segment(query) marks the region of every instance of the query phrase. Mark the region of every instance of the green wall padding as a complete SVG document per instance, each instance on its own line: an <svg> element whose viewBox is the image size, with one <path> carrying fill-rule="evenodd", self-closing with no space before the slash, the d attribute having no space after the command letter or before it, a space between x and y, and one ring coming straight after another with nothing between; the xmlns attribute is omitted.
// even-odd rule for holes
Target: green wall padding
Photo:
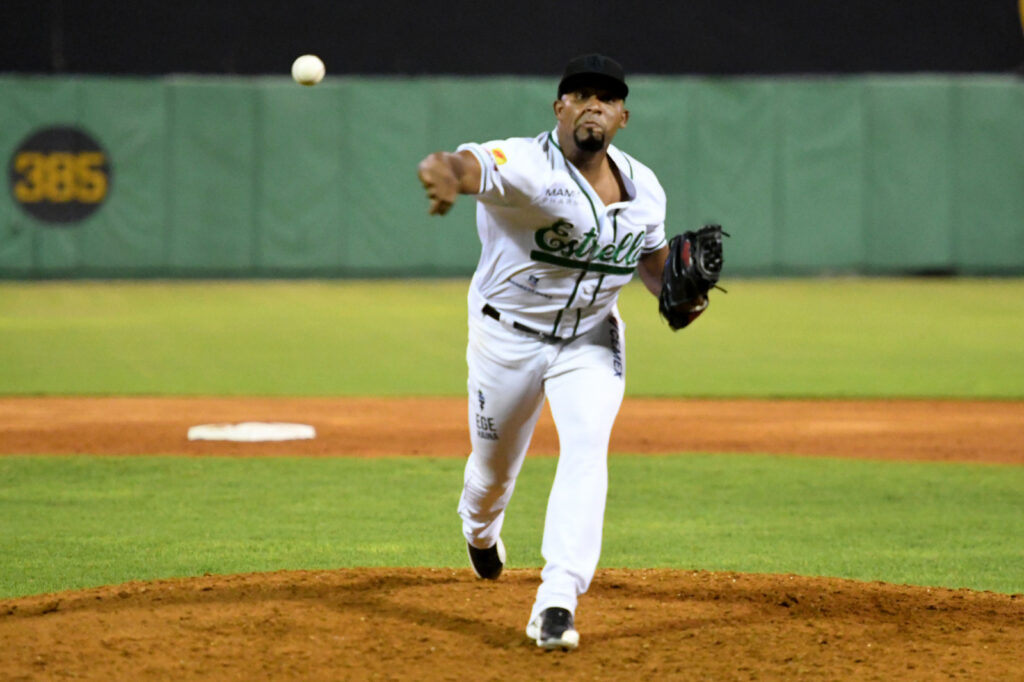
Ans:
<svg viewBox="0 0 1024 682"><path fill-rule="evenodd" d="M777 184L778 145L776 133L779 121L774 102L777 84L770 81L708 81L691 87L692 112L686 124L690 129L689 152L684 156L666 159L661 167L672 168L684 163L684 172L674 174L670 197L682 196L688 207L682 221L673 219L670 233L681 227L719 221L734 236L728 244L730 264L770 271L780 256L778 240L780 220L777 193L781 186ZM670 106L667 121L673 122ZM641 118L636 129L643 130Z"/></svg>
<svg viewBox="0 0 1024 682"><path fill-rule="evenodd" d="M81 120L76 86L72 81L61 79L42 79L0 78L0 155L5 165L5 187L0 200L0 272L9 277L29 276L41 273L45 263L52 260L50 244L67 247L68 237L63 230L42 228L38 222L24 213L14 202L8 177L13 155L24 137L36 128L56 122L61 123Z"/></svg>
<svg viewBox="0 0 1024 682"><path fill-rule="evenodd" d="M170 201L167 219L170 232L168 266L192 274L222 273L245 274L256 265L256 242L260 221L261 195L256 185L264 152L259 146L262 131L258 88L243 82L224 82L212 80L168 84Z"/></svg>
<svg viewBox="0 0 1024 682"><path fill-rule="evenodd" d="M911 88L900 82L878 81L866 83L865 108L868 124L864 146L873 152L866 157L865 181L870 191L866 194L864 230L866 263L870 270L883 270L891 268L947 268L953 266L953 225L951 211L953 200L952 91L946 83L922 82Z"/></svg>
<svg viewBox="0 0 1024 682"><path fill-rule="evenodd" d="M864 241L862 236L864 192L868 190L864 182L864 112L860 104L862 86L858 81L842 81L782 83L775 99L779 120L777 134L779 141L778 192L779 212L776 218L776 266L788 269L845 269L864 261Z"/></svg>
<svg viewBox="0 0 1024 682"><path fill-rule="evenodd" d="M415 164L430 151L453 148L461 142L533 135L553 127L554 84L545 79L506 76L489 78L331 78L315 88L303 88L283 78L175 77L140 79L35 77L0 75L0 155L9 166L19 145L38 129L60 125L80 126L108 152L112 169L109 196L97 211L78 223L51 225L24 212L8 189L0 197L0 277L181 276L206 277L467 275L479 254L472 199L464 197L446 218L429 217ZM720 221L733 236L726 246L728 275L875 274L940 271L974 274L1023 274L1024 265L1024 81L1015 78L928 75L825 78L694 78L639 76L631 79L630 122L615 142L658 172L669 199L669 234Z"/></svg>
<svg viewBox="0 0 1024 682"><path fill-rule="evenodd" d="M97 81L81 86L80 96L83 120L89 120L88 128L101 140L108 140L117 153L113 161L111 194L109 201L89 220L95 220L97 229L69 230L82 238L77 269L86 268L98 263L114 269L159 269L166 264L168 227L166 208L168 199L166 166L168 139L167 124L168 110L161 90L154 91L151 81L136 80L132 81Z"/></svg>
<svg viewBox="0 0 1024 682"><path fill-rule="evenodd" d="M297 90L291 82L267 81L260 91L260 117L258 147L261 151L256 176L258 210L254 219L255 244L254 263L258 268L269 270L328 270L343 262L345 235L349 229L347 208L353 203L346 193L347 173L354 173L345 160L345 142L349 134L339 92L333 89L305 88Z"/></svg>
<svg viewBox="0 0 1024 682"><path fill-rule="evenodd" d="M960 81L953 86L956 128L953 140L956 155L953 164L955 201L952 214L954 234L953 246L957 264L972 271L1005 270L1021 271L1024 260L1024 79L1007 82L994 79L974 82Z"/></svg>

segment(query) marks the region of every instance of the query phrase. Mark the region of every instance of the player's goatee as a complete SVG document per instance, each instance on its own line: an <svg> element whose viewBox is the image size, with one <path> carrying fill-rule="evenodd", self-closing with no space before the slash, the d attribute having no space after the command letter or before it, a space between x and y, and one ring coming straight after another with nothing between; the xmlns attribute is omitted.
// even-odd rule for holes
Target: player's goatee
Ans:
<svg viewBox="0 0 1024 682"><path fill-rule="evenodd" d="M575 141L578 148L584 151L593 152L601 151L604 147L604 136L602 132L591 129L577 129L574 135Z"/></svg>

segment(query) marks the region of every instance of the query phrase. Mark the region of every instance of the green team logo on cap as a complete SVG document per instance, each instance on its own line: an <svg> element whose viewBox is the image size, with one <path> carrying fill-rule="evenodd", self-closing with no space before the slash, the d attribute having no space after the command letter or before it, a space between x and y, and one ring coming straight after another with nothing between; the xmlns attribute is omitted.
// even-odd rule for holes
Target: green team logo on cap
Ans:
<svg viewBox="0 0 1024 682"><path fill-rule="evenodd" d="M108 156L96 141L79 127L50 127L33 132L21 143L12 156L9 165L9 180L12 196L17 204L31 216L45 222L65 225L83 220L97 210L107 197L111 186L111 170Z"/></svg>

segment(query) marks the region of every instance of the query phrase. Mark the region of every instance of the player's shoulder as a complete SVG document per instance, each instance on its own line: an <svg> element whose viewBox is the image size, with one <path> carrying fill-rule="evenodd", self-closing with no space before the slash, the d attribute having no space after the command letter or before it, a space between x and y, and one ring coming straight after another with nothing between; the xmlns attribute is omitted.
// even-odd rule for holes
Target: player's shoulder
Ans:
<svg viewBox="0 0 1024 682"><path fill-rule="evenodd" d="M486 142L481 145L491 156L496 166L502 166L509 164L515 167L535 165L546 162L547 156L540 136L536 137L515 137L493 140Z"/></svg>

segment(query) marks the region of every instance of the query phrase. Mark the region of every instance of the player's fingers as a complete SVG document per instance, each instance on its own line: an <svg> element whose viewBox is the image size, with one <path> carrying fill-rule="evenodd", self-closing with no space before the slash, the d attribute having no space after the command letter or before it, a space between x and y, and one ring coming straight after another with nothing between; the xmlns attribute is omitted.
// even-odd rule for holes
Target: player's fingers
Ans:
<svg viewBox="0 0 1024 682"><path fill-rule="evenodd" d="M429 214L434 215L445 215L452 206L452 202L436 198L431 201L429 210Z"/></svg>
<svg viewBox="0 0 1024 682"><path fill-rule="evenodd" d="M423 187L428 189L436 184L430 173L422 171L418 172L418 177Z"/></svg>
<svg viewBox="0 0 1024 682"><path fill-rule="evenodd" d="M425 161L419 164L417 171L418 178L425 187L432 183L431 176L432 178L431 166Z"/></svg>

